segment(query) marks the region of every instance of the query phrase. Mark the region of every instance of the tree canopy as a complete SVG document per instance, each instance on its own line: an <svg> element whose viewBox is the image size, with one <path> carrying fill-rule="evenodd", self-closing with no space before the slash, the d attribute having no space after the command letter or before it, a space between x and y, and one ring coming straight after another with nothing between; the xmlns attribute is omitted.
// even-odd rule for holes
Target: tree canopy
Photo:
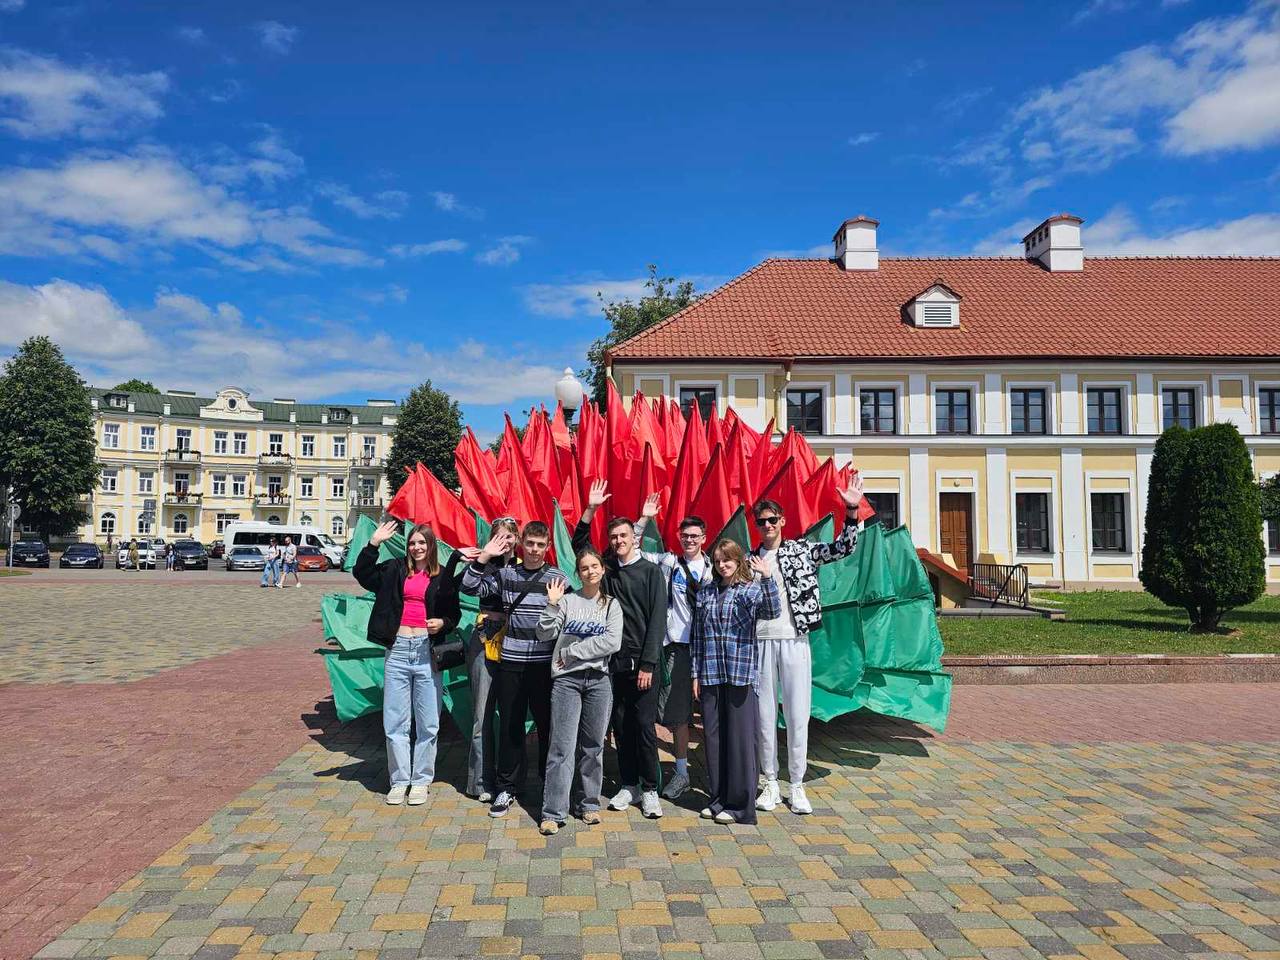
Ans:
<svg viewBox="0 0 1280 960"><path fill-rule="evenodd" d="M117 385L113 388L113 392L124 392L154 394L158 395L162 392L151 382L133 378Z"/></svg>
<svg viewBox="0 0 1280 960"><path fill-rule="evenodd" d="M454 453L462 433L462 417L459 404L444 391L436 388L429 380L410 391L402 405L393 434L391 448L385 472L392 493L397 492L407 476L405 470L421 461L446 487L455 488L458 483L454 465Z"/></svg>

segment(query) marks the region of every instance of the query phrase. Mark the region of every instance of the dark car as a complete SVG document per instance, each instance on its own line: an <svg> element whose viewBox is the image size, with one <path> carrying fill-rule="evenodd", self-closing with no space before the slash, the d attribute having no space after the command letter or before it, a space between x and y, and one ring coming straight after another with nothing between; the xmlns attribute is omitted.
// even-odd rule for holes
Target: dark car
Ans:
<svg viewBox="0 0 1280 960"><path fill-rule="evenodd" d="M102 569L104 565L104 556L102 551L96 544L88 543L75 543L70 545L62 552L59 562L59 568L93 568Z"/></svg>
<svg viewBox="0 0 1280 960"><path fill-rule="evenodd" d="M227 571L240 570L263 571L265 567L265 556L255 547L235 547L225 555L225 566Z"/></svg>
<svg viewBox="0 0 1280 960"><path fill-rule="evenodd" d="M12 547L12 566L32 566L48 568L50 564L50 555L47 547L42 541L16 541Z"/></svg>
<svg viewBox="0 0 1280 960"><path fill-rule="evenodd" d="M209 566L209 556L202 544L192 540L178 540L170 548L174 553L174 569L202 569L207 570Z"/></svg>
<svg viewBox="0 0 1280 960"><path fill-rule="evenodd" d="M225 554L225 544L221 539L212 541L208 546L207 551L209 559L223 559Z"/></svg>

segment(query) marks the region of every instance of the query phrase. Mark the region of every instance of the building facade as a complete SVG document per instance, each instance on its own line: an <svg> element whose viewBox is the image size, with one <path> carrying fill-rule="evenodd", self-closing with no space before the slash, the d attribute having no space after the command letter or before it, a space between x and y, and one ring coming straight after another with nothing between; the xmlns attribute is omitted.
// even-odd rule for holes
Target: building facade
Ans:
<svg viewBox="0 0 1280 960"><path fill-rule="evenodd" d="M365 404L299 404L292 400L255 401L243 390L228 386L209 399L176 390L159 395L91 389L101 480L86 504L92 519L80 530L80 538L101 543L149 535L210 541L219 538L229 523L246 520L311 524L342 542L360 513L380 514L390 497L384 471L399 408L391 401L370 400Z"/></svg>
<svg viewBox="0 0 1280 960"><path fill-rule="evenodd" d="M1280 258L1085 258L1079 218L1063 214L1047 220L1026 236L1023 258L880 258L876 221L863 217L841 224L830 260L768 260L676 315L615 349L610 370L625 397L637 392L725 410L730 405L755 428L799 429L818 453L859 467L871 500L888 524L908 523L915 543L965 568L974 561L1026 564L1033 581L1098 586L1137 583L1152 451L1165 426L1231 422L1244 434L1260 479L1280 471L1280 328L1273 323ZM1269 579L1280 580L1280 531L1267 530Z"/></svg>

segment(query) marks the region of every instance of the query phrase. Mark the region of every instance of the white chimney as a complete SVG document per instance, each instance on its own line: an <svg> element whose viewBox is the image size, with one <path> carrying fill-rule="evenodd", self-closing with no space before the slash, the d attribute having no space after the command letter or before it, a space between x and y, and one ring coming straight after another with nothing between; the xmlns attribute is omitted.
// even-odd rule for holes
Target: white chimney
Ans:
<svg viewBox="0 0 1280 960"><path fill-rule="evenodd" d="M1025 258L1031 260L1038 260L1051 272L1078 272L1083 270L1084 261L1081 231L1082 218L1065 212L1050 217L1035 228L1023 238Z"/></svg>
<svg viewBox="0 0 1280 960"><path fill-rule="evenodd" d="M838 229L833 237L835 261L845 270L877 270L879 257L876 240L876 233L880 221L861 215L844 222Z"/></svg>

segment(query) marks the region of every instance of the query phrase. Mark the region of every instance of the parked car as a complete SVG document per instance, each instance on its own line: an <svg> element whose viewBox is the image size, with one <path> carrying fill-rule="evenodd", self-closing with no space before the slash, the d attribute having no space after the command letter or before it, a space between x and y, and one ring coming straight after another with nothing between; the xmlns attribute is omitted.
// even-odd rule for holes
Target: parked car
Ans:
<svg viewBox="0 0 1280 960"><path fill-rule="evenodd" d="M223 540L218 539L211 542L207 547L208 557L211 559L223 559L225 555L225 545Z"/></svg>
<svg viewBox="0 0 1280 960"><path fill-rule="evenodd" d="M96 544L83 542L69 545L62 552L59 563L59 568L69 568L74 567L103 569L105 559L102 551Z"/></svg>
<svg viewBox="0 0 1280 960"><path fill-rule="evenodd" d="M207 570L209 566L209 556L202 544L192 540L179 540L172 544L170 548L174 554L174 563L175 569L200 569Z"/></svg>
<svg viewBox="0 0 1280 960"><path fill-rule="evenodd" d="M48 568L50 564L50 555L47 547L42 541L35 540L31 541L17 541L13 543L11 550L12 566L31 566Z"/></svg>
<svg viewBox="0 0 1280 960"><path fill-rule="evenodd" d="M152 546L152 541L148 538L140 538L136 540L138 548L138 569L156 569L156 553ZM129 553L129 547L130 541L126 540L120 542L116 557L116 569L130 568Z"/></svg>
<svg viewBox="0 0 1280 960"><path fill-rule="evenodd" d="M330 564L328 559L318 547L303 546L298 548L297 556L298 568L300 572L327 572L330 568Z"/></svg>
<svg viewBox="0 0 1280 960"><path fill-rule="evenodd" d="M225 566L227 571L242 570L261 571L265 569L265 556L255 547L235 547L225 555Z"/></svg>

